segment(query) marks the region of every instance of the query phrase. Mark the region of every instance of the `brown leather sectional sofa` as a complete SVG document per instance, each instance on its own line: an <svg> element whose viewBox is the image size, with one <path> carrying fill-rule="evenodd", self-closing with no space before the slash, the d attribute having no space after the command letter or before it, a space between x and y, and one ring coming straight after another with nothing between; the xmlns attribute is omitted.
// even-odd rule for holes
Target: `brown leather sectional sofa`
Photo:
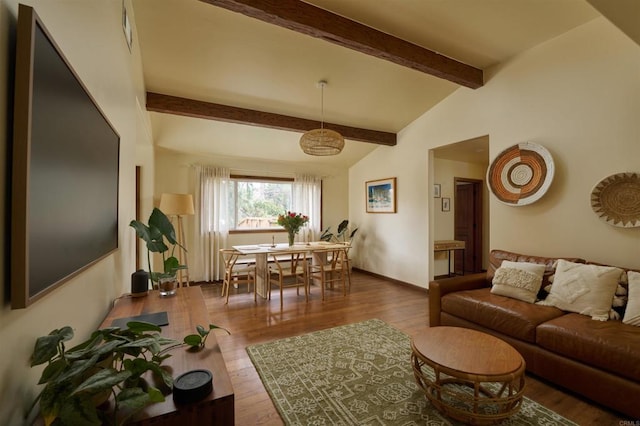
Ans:
<svg viewBox="0 0 640 426"><path fill-rule="evenodd" d="M490 256L490 266L487 272L432 281L429 288L429 308L430 326L448 325L470 328L489 333L505 340L517 349L525 359L528 371L536 375L634 419L640 419L640 327L625 324L620 321L596 321L585 315L565 312L554 307L533 304L491 293L490 288L493 275L503 260L546 264L543 288L548 282L548 278L554 271L555 258L530 256L494 249ZM585 263L581 259L563 258L574 262Z"/></svg>

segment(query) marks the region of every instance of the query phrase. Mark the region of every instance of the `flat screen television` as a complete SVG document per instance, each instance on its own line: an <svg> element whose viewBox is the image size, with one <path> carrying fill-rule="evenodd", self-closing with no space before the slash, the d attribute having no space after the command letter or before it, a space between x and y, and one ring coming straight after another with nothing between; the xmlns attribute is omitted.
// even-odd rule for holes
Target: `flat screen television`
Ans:
<svg viewBox="0 0 640 426"><path fill-rule="evenodd" d="M26 307L50 292L72 277L94 264L118 248L118 193L120 137L64 56L32 7L20 5L17 29L13 142L11 149L12 164L11 207L11 304L13 309Z"/></svg>

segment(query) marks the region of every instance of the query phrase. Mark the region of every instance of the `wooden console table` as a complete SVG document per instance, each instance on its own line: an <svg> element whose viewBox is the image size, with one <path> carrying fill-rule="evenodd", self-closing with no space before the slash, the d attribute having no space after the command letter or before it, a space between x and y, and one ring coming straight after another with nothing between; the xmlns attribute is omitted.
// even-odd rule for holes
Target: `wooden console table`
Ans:
<svg viewBox="0 0 640 426"><path fill-rule="evenodd" d="M186 347L178 347L169 352L172 356L164 361L163 365L169 367L174 379L183 373L196 369L206 369L212 372L213 380L213 392L200 401L186 404L178 404L174 402L172 395L167 395L164 402L150 405L133 417L132 424L141 425L171 425L182 426L194 424L203 425L234 425L234 391L217 341L212 331L206 342L206 348L197 352L189 352ZM178 288L175 296L161 298L157 290L151 291L144 297L133 297L126 295L116 301L114 306L101 325L101 328L109 327L114 319L166 311L168 316L169 325L162 327L162 336L180 341L187 335L196 333L196 325L201 325L207 328L211 321L199 286Z"/></svg>
<svg viewBox="0 0 640 426"><path fill-rule="evenodd" d="M444 251L448 252L448 276L451 277L451 268L452 252L455 252L455 250L462 250L462 276L465 272L465 241L449 240L438 240L434 242L434 252L440 252ZM454 275L456 275L455 268L455 263L454 266Z"/></svg>

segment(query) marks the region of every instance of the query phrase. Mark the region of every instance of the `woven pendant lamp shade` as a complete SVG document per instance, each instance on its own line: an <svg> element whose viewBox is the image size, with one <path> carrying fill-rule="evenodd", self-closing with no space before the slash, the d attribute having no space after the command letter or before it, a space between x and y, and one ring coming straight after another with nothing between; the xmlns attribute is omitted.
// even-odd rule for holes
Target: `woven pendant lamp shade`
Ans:
<svg viewBox="0 0 640 426"><path fill-rule="evenodd" d="M345 143L343 138L339 133L329 129L320 128L322 129L315 129L307 132L300 138L300 145L302 149L306 154L318 156L327 156L339 154L344 147Z"/></svg>
<svg viewBox="0 0 640 426"><path fill-rule="evenodd" d="M305 154L317 156L325 156L336 155L340 153L344 147L345 144L343 136L338 132L324 128L323 121L321 123L321 128L311 130L303 134L300 140L300 146ZM323 91L328 82L321 80L317 84L322 90L321 112L323 116Z"/></svg>

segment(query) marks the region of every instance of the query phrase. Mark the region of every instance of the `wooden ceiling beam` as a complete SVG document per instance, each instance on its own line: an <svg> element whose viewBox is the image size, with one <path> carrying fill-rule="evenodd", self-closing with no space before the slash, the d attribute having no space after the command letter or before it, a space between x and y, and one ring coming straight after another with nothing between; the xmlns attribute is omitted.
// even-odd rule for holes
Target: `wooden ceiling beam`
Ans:
<svg viewBox="0 0 640 426"><path fill-rule="evenodd" d="M483 86L483 71L430 50L317 7L299 0L200 0L206 3L232 11L317 38L410 68L474 89Z"/></svg>
<svg viewBox="0 0 640 426"><path fill-rule="evenodd" d="M311 120L272 113L183 98L162 94L147 92L146 107L148 111L205 119L271 128L290 131L303 132L321 127L320 121ZM395 146L397 142L396 134L387 132L358 128L325 122L324 127L339 132L344 138L352 140L390 146Z"/></svg>

